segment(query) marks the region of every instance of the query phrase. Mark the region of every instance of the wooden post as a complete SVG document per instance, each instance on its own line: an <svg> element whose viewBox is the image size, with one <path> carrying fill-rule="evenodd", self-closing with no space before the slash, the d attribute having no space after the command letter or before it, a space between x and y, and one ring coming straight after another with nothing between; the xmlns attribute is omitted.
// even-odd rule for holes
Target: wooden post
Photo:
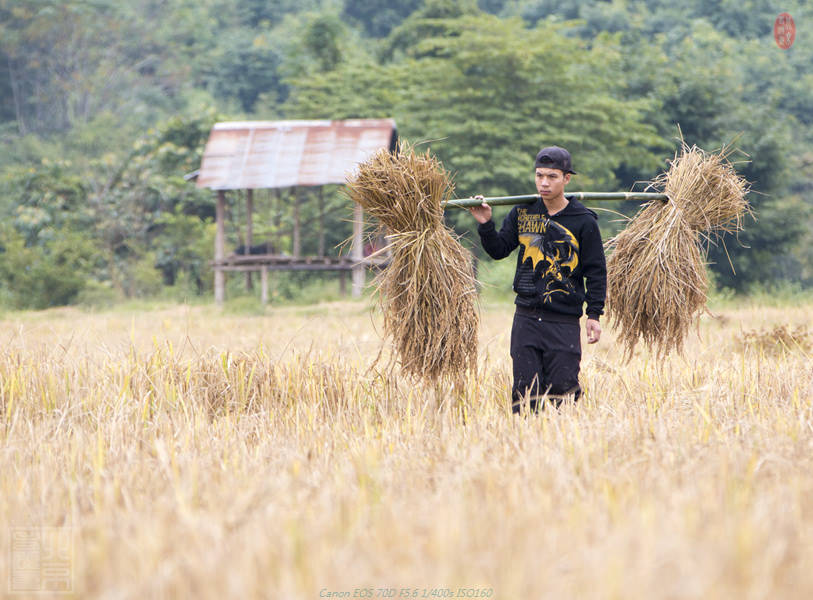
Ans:
<svg viewBox="0 0 813 600"><path fill-rule="evenodd" d="M225 191L218 189L216 208L216 233L214 245L214 258L217 263L224 259L225 251L225 234L224 230L225 210ZM217 304L222 304L225 299L225 272L216 265L214 268L214 288L215 300Z"/></svg>
<svg viewBox="0 0 813 600"><path fill-rule="evenodd" d="M247 210L246 219L246 227L245 246L244 255L251 255L251 247L253 244L253 211L254 207L253 200L253 189L246 189L246 204ZM253 290L252 273L251 271L246 271L246 287L247 291Z"/></svg>
<svg viewBox="0 0 813 600"><path fill-rule="evenodd" d="M294 187L294 208L293 239L292 241L294 258L299 258L301 254L300 219L300 206L299 187Z"/></svg>
<svg viewBox="0 0 813 600"><path fill-rule="evenodd" d="M342 297L346 296L347 290L347 271L341 270L339 273L339 278L340 294Z"/></svg>
<svg viewBox="0 0 813 600"><path fill-rule="evenodd" d="M318 251L318 257L325 257L325 213L324 190L324 186L320 186L318 195L319 201L319 228Z"/></svg>
<svg viewBox="0 0 813 600"><path fill-rule="evenodd" d="M264 265L261 270L261 302L264 306L267 304L269 299L268 294L268 271L267 266Z"/></svg>
<svg viewBox="0 0 813 600"><path fill-rule="evenodd" d="M361 262L363 259L363 249L362 245L363 241L363 210L360 205L356 204L354 208L353 237L351 256L356 263L352 269L352 297L357 298L361 296L365 281L365 267Z"/></svg>
<svg viewBox="0 0 813 600"><path fill-rule="evenodd" d="M277 237L281 235L282 211L282 192L280 188L275 189L274 213L273 218L273 234ZM278 247L277 249L278 253L280 250Z"/></svg>

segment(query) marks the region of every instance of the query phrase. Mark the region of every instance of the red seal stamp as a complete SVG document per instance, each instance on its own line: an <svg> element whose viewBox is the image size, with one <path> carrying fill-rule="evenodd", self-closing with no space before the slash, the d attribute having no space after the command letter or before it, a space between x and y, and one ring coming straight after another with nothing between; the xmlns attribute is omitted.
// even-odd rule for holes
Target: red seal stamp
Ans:
<svg viewBox="0 0 813 600"><path fill-rule="evenodd" d="M786 50L790 48L794 42L795 39L796 29L794 21L790 14L782 12L784 13L779 14L774 23L774 37L779 48Z"/></svg>

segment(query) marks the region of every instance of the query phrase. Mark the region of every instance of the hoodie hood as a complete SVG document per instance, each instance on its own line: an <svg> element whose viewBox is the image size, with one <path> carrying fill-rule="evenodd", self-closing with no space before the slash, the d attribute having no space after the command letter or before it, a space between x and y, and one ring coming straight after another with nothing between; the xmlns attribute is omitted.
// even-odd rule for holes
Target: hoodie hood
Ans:
<svg viewBox="0 0 813 600"><path fill-rule="evenodd" d="M573 196L565 195L568 202L567 206L561 211L552 216L551 218L557 218L563 216L572 216L589 215L598 220L598 216L593 210L589 209ZM533 204L528 205L529 210L547 215L547 208L541 198Z"/></svg>
<svg viewBox="0 0 813 600"><path fill-rule="evenodd" d="M560 212L553 216L572 216L589 214L598 220L598 215L593 211L584 206L580 201L571 196L565 195L565 196L568 201L568 205Z"/></svg>

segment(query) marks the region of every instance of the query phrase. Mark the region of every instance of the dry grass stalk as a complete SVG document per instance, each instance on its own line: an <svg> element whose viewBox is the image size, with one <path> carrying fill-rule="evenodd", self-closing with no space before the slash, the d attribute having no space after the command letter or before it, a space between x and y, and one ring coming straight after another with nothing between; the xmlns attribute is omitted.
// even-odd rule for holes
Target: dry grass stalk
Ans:
<svg viewBox="0 0 813 600"><path fill-rule="evenodd" d="M799 326L792 328L786 324L776 326L771 329L752 330L743 332L740 338L740 346L743 351L749 348L770 354L798 351L805 354L810 353L813 348L813 331L806 326Z"/></svg>
<svg viewBox="0 0 813 600"><path fill-rule="evenodd" d="M685 341L695 360L679 365L660 365L645 350L616 370L615 345L601 343L581 367L586 394L580 405L517 420L508 409L505 390L510 386L511 361L502 343L483 345L480 373L461 388L462 406L434 407L432 390L401 378L364 372L378 349L371 320L348 303L269 308L264 315L230 315L205 306L176 305L147 310L84 311L75 307L6 314L0 319L0 517L0 591L11 598L189 598L215 600L232 597L316 600L328 590L353 590L362 586L485 586L492 599L577 598L581 600L756 597L796 599L813 598L813 454L810 450L813 385L810 358L798 351L765 354L736 352L740 323L767 329L786 323L810 328L813 300L778 306L751 305L721 309L721 319L700 322L702 335ZM73 594L10 593L23 553L13 553L11 527L66 527L73 539L70 567ZM481 314L482 339L503 339L514 308L503 304Z"/></svg>
<svg viewBox="0 0 813 600"><path fill-rule="evenodd" d="M389 234L392 261L376 280L387 335L392 338L404 372L434 382L445 377L459 379L467 369L476 369L477 337L479 318L475 279L471 255L444 224L441 202L451 197L453 186L449 176L438 161L429 154L419 155L403 144L395 154L382 150L360 166L357 175L348 184L349 196L366 211L376 217Z"/></svg>
<svg viewBox="0 0 813 600"><path fill-rule="evenodd" d="M640 339L662 357L673 350L681 350L690 326L706 305L708 285L706 274L704 245L722 233L740 231L742 217L749 209L746 197L748 185L727 159L728 152L707 153L695 146L690 147L684 143L680 152L671 163L670 169L655 180L651 185L669 195L669 202L654 201L647 204L634 218L626 229L607 243L612 252L608 260L608 314L612 322L620 328L620 338L629 357Z"/></svg>

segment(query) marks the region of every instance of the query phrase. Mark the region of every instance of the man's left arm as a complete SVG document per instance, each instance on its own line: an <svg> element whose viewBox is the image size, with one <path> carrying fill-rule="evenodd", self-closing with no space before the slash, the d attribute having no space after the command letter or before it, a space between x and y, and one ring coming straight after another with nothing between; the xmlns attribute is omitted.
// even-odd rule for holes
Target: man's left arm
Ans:
<svg viewBox="0 0 813 600"><path fill-rule="evenodd" d="M600 316L603 312L606 297L607 283L605 254L597 220L591 219L589 224L584 228L583 232L580 252L584 276L586 281L586 301L587 305L586 312L587 316L586 329L588 343L594 343L599 341L601 333L601 327L599 321Z"/></svg>

